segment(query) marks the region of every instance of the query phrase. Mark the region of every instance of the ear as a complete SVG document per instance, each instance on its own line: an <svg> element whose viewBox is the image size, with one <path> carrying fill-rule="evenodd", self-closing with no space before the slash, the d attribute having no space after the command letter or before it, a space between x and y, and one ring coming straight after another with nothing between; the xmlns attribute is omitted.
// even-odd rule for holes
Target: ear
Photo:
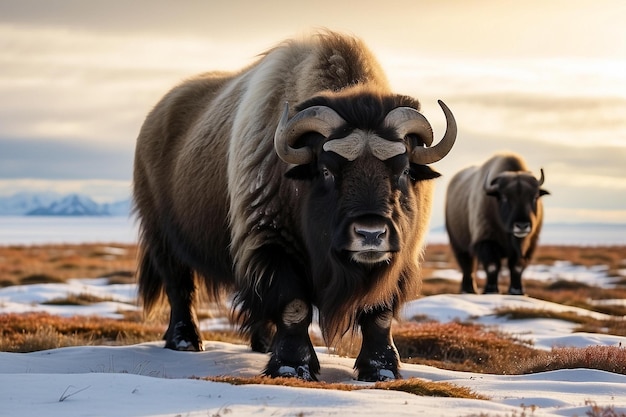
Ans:
<svg viewBox="0 0 626 417"><path fill-rule="evenodd" d="M311 164L306 164L302 165L298 165L290 169L285 173L285 177L290 179L297 180L310 180L314 178L314 174L313 169Z"/></svg>
<svg viewBox="0 0 626 417"><path fill-rule="evenodd" d="M437 178L441 176L441 174L429 167L430 166L425 165L410 163L410 170L409 174L412 180L416 181L423 180L428 180Z"/></svg>
<svg viewBox="0 0 626 417"><path fill-rule="evenodd" d="M540 197L544 195L550 195L550 192L544 189L540 189L539 192Z"/></svg>

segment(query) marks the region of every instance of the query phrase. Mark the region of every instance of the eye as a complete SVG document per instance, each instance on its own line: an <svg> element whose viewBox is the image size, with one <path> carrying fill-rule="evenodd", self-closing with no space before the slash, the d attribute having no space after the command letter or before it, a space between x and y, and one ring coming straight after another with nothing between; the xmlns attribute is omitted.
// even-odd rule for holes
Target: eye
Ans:
<svg viewBox="0 0 626 417"><path fill-rule="evenodd" d="M334 176L330 170L326 167L322 167L322 175L325 181L334 181Z"/></svg>

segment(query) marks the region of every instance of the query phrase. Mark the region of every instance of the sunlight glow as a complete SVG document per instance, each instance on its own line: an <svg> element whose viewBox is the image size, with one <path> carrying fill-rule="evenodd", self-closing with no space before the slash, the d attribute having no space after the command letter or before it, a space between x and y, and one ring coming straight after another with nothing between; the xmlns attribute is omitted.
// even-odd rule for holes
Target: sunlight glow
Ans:
<svg viewBox="0 0 626 417"><path fill-rule="evenodd" d="M58 193L63 195L73 193L80 193L88 195L95 201L99 203L112 202L123 200L129 198L131 194L131 181L101 180L59 180L31 179L25 178L23 179L0 179L0 196L9 196L21 192L47 192Z"/></svg>

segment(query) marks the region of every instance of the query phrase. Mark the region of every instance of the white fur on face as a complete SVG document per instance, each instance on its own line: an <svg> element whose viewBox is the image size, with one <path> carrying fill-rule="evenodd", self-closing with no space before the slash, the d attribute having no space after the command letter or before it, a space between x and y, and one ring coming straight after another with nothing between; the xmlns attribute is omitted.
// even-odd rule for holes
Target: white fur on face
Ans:
<svg viewBox="0 0 626 417"><path fill-rule="evenodd" d="M378 159L383 161L406 152L406 147L404 143L400 142L393 142L382 138L371 132L365 132L361 130L356 130L345 138L330 140L323 145L323 150L334 152L338 154L349 161L353 161L363 153L367 149Z"/></svg>

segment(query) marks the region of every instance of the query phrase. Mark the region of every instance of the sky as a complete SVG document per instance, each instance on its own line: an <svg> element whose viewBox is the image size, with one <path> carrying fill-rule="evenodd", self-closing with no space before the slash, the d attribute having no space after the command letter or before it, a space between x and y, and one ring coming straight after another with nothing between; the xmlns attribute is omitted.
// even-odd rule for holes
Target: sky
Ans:
<svg viewBox="0 0 626 417"><path fill-rule="evenodd" d="M423 365L401 364L402 377L458 385L489 398L485 400L419 396L397 391L374 390L346 391L259 385L233 385L200 380L192 377L220 376L253 377L261 372L267 361L268 355L251 352L248 346L205 340L205 351L200 353L180 352L164 349L162 340L127 346L79 346L28 353L0 352L0 415L28 417L82 416L90 413L102 416L225 416L229 415L282 416L326 416L331 415L354 416L498 416L569 417L591 415L591 406L612 407L616 416L626 412L626 375L584 368L559 370L520 375L501 375L451 371ZM568 311L579 316L607 319L606 315L575 307L561 305L532 298L506 295L439 294L410 301L403 310L404 319L409 321L414 317L446 323L452 321L471 321L531 343L536 349L550 350L554 347L624 346L625 337L574 331L577 326L574 322L545 318L514 320L493 314L500 307L537 309L548 313ZM0 289L0 314L41 311L64 316L80 315L119 318L121 311L137 309L135 284L108 284L106 279L72 279L66 283L11 286ZM562 263L549 266L530 267L530 278L550 281L566 275L570 281L591 282L605 287L618 278L606 276L606 270ZM325 347L316 347L321 366L320 381L369 386L353 379L353 358L329 354ZM84 306L74 306L45 303L70 294L90 294L110 301ZM225 322L214 318L201 321L202 330L222 330ZM439 270L436 274L457 274L456 270Z"/></svg>
<svg viewBox="0 0 626 417"><path fill-rule="evenodd" d="M360 36L379 59L395 92L411 95L422 101L424 115L432 122L436 136L442 136L445 122L436 100L443 99L455 114L459 127L458 142L447 157L432 166L444 175L437 180L432 225L442 224L445 188L452 175L465 166L482 163L497 151L520 152L533 172L546 171L545 187L552 194L544 198L547 222L626 222L626 25L626 3L620 0L453 1L360 1L358 5L322 0L309 4L281 1L251 2L236 0L216 4L206 1L157 1L5 0L0 2L0 196L22 191L83 192L102 202L123 199L130 195L135 138L147 113L172 86L197 73L210 70L236 70L254 61L257 55L283 40L325 27Z"/></svg>

